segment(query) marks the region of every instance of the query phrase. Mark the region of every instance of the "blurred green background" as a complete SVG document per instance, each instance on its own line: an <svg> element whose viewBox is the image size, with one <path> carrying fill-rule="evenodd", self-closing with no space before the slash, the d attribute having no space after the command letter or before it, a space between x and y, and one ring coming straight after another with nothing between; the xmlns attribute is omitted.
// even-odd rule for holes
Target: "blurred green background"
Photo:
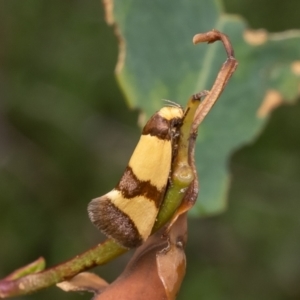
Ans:
<svg viewBox="0 0 300 300"><path fill-rule="evenodd" d="M112 30L104 21L103 9L100 1L79 1L9 0L0 2L0 242L0 277L42 255L50 266L66 260L96 244L102 237L89 221L86 212L87 203L93 198L110 190L119 179L139 137L139 130L136 125L138 113L127 108L113 73L118 53L117 42ZM221 215L201 220L197 219L190 220L187 255L188 261L187 273L179 299L300 299L300 185L300 102L293 106L284 106L274 111L262 135L253 143L234 153L230 163L232 182L229 194L229 206L227 212ZM261 0L225 0L226 12L241 14L246 18L251 28L264 28L273 32L300 27L299 18L300 4L298 0L281 1ZM67 294L53 287L38 293L17 299L91 299L91 294ZM109 265L95 270L102 276L111 281L119 273L128 259L125 255Z"/></svg>

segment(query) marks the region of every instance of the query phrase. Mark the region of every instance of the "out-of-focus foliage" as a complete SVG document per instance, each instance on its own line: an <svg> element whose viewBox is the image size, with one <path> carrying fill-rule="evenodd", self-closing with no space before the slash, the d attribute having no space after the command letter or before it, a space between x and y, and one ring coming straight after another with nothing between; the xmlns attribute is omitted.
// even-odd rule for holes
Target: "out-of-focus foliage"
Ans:
<svg viewBox="0 0 300 300"><path fill-rule="evenodd" d="M0 3L0 133L0 262L0 276L10 273L14 269L34 260L41 255L45 256L49 266L69 258L96 244L102 237L89 221L86 210L87 204L91 199L104 193L113 187L122 173L129 157L139 137L139 131L136 126L137 114L129 111L115 81L114 70L117 57L117 44L112 31L105 23L102 6L99 1L86 2L36 1L21 1L13 0ZM55 291L59 296L49 294L50 298L62 296L60 291ZM47 295L39 295L30 296L40 299Z"/></svg>
<svg viewBox="0 0 300 300"><path fill-rule="evenodd" d="M100 235L88 221L86 207L91 198L98 196L112 188L119 178L138 138L138 130L135 126L137 114L129 111L114 79L113 72L117 57L117 42L112 31L104 22L100 1L58 1L11 0L0 2L0 222L0 277L42 255L50 265L64 260L96 244L100 239ZM299 198L300 160L299 155L300 105L280 107L273 115L265 131L256 143L239 151L232 159L232 186L230 190L228 211L221 216L203 220L191 220L187 254L187 273L179 299L289 299L299 299L300 293L298 280L300 276L299 255L300 207ZM251 25L277 31L292 28L298 21L299 1L242 0L237 2L227 0L230 11L237 12L242 11ZM18 299L90 299L91 295L64 294L56 288ZM98 271L108 281L121 272L123 259Z"/></svg>

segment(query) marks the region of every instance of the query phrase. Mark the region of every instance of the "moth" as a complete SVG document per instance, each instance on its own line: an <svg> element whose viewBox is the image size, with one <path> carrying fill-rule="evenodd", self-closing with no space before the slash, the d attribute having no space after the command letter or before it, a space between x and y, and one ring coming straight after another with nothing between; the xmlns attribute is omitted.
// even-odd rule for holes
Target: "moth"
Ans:
<svg viewBox="0 0 300 300"><path fill-rule="evenodd" d="M163 108L151 117L143 129L141 137L134 151L122 178L114 189L103 196L92 200L88 206L89 217L93 224L105 234L113 239L126 248L131 248L139 246L150 236L165 193L171 168L174 150L176 151L175 137L180 135L180 125L184 118L185 114L182 108L177 105ZM205 42L210 43L221 41L227 53L227 58L220 70L210 91L205 91L206 96L197 109L191 124L191 138L189 142L189 155L193 170L197 176L193 156L198 127L218 99L238 65L234 55L234 51L228 37L224 34L216 30L195 35L193 39L194 44ZM179 209L170 223L175 220L178 215L190 209L196 201L198 192L198 183L197 178L193 182L194 196L184 198ZM192 95L193 100L200 100L202 93Z"/></svg>
<svg viewBox="0 0 300 300"><path fill-rule="evenodd" d="M161 109L151 117L144 127L139 141L132 155L121 179L114 189L102 196L91 201L88 206L88 210L89 218L96 227L106 235L116 241L121 245L127 248L131 248L136 247L143 243L150 235L163 199L168 181L174 149L174 141L178 134L180 125L184 116L184 112L182 108L178 106L168 106Z"/></svg>

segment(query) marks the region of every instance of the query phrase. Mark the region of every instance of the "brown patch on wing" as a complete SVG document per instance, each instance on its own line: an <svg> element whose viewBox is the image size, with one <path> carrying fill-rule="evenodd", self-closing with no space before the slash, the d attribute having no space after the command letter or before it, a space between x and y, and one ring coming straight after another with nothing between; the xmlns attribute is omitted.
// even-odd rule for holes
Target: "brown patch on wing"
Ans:
<svg viewBox="0 0 300 300"><path fill-rule="evenodd" d="M127 248L133 248L138 246L142 244L143 240L137 228L134 223L127 214L123 212L114 205L109 198L104 196L99 198L94 199L89 203L88 208L88 213L91 220L94 225L107 236L112 238L118 242L118 243Z"/></svg>
<svg viewBox="0 0 300 300"><path fill-rule="evenodd" d="M159 190L154 186L153 186L149 180L147 181L142 181L138 179L138 178L133 172L130 166L127 166L127 167L119 183L116 187L115 189L121 192L123 197L128 199L133 198L137 196L143 196L150 200L154 201L157 208L161 205L161 200L163 195L164 189L160 190Z"/></svg>
<svg viewBox="0 0 300 300"><path fill-rule="evenodd" d="M149 134L150 135L155 136L160 139L165 140L169 140L171 139L170 132L170 122L157 113L152 116L143 129L142 134L145 135Z"/></svg>

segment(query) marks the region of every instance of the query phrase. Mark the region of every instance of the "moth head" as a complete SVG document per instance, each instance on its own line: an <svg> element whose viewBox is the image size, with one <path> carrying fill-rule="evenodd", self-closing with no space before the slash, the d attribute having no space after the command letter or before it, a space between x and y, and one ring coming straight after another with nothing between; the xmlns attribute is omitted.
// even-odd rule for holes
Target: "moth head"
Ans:
<svg viewBox="0 0 300 300"><path fill-rule="evenodd" d="M170 106L166 106L159 110L158 114L165 119L169 121L175 120L178 119L182 120L184 113L182 108L180 107Z"/></svg>

